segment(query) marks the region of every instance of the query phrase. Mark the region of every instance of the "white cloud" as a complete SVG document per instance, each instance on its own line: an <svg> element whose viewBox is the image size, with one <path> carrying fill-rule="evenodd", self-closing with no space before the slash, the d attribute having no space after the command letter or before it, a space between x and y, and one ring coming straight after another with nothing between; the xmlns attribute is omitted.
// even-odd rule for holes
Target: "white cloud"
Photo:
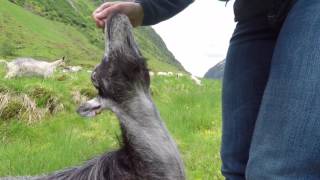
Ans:
<svg viewBox="0 0 320 180"><path fill-rule="evenodd" d="M157 25L153 26L163 39L168 47L188 71L197 76L203 76L206 71L225 57L231 35L235 26L232 5L230 1L226 7L224 2L216 0L197 0L185 10L176 16L166 21L162 22Z"/></svg>

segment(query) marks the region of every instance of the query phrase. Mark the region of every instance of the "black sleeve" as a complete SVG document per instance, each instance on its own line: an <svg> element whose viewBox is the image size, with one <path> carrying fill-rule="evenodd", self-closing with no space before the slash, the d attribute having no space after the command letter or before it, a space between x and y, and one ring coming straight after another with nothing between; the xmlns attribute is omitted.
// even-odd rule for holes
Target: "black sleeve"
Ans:
<svg viewBox="0 0 320 180"><path fill-rule="evenodd" d="M175 15L184 9L195 0L135 0L135 2L140 3L144 10L144 16L143 25L153 25L174 16Z"/></svg>

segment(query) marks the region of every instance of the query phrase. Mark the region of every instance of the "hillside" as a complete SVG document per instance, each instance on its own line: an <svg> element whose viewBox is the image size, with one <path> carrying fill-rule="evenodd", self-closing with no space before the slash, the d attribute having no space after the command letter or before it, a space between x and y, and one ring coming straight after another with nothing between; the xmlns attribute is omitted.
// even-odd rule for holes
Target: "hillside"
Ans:
<svg viewBox="0 0 320 180"><path fill-rule="evenodd" d="M21 56L25 56L48 60L53 60L61 57L66 56L70 64L77 64L92 67L99 61L103 53L103 35L100 30L96 28L91 18L91 13L96 6L101 3L99 0L92 1L80 0L76 1L72 0L39 1L33 0L0 0L0 58L11 59ZM154 30L148 27L142 27L135 30L135 37L144 55L149 61L149 68L155 71L185 71L180 63L176 60L172 54L166 47L161 38L156 34Z"/></svg>
<svg viewBox="0 0 320 180"><path fill-rule="evenodd" d="M225 66L225 60L223 60L211 68L205 73L204 78L211 79L223 79L224 70Z"/></svg>

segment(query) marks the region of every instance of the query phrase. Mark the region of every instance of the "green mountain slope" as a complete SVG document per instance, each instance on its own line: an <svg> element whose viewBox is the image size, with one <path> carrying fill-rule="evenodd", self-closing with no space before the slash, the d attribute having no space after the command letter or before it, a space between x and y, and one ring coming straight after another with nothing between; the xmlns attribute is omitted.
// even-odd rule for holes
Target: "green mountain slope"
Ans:
<svg viewBox="0 0 320 180"><path fill-rule="evenodd" d="M100 30L96 28L90 16L93 9L101 3L100 0L92 0L88 1L84 0L49 0L45 1L27 0L0 0L0 58L10 59L21 56L25 56L43 59L53 60L61 57L66 56L70 64L78 64L91 67L95 65L100 59L103 53L104 44L103 41L103 35ZM185 71L181 65L166 47L161 38L150 27L143 27L135 30L136 39L144 55L149 61L149 68L155 71Z"/></svg>

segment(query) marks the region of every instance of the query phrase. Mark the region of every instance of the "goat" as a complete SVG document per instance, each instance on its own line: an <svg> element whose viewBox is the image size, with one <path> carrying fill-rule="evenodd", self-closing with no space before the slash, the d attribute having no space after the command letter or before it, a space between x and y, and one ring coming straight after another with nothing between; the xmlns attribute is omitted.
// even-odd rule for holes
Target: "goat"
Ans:
<svg viewBox="0 0 320 180"><path fill-rule="evenodd" d="M176 73L176 77L179 78L183 77L185 75L182 73Z"/></svg>
<svg viewBox="0 0 320 180"><path fill-rule="evenodd" d="M83 68L80 66L66 66L68 67L64 67L64 70L63 68L62 72L67 73L75 73L81 71Z"/></svg>
<svg viewBox="0 0 320 180"><path fill-rule="evenodd" d="M107 21L105 30L106 40L107 41L105 55L101 62L94 70L91 75L91 80L93 84L98 91L98 96L86 102L79 107L77 111L81 116L95 116L97 112L104 109L108 109L115 113L119 120L122 134L123 144L120 149L105 154L86 163L85 165L58 172L45 176L33 177L34 179L45 180L142 180L184 180L185 176L183 163L180 157L178 149L175 143L162 120L150 94L150 77L144 60L133 37L131 24L127 16L120 14L115 14Z"/></svg>
<svg viewBox="0 0 320 180"><path fill-rule="evenodd" d="M170 75L166 72L157 72L157 76L168 76Z"/></svg>
<svg viewBox="0 0 320 180"><path fill-rule="evenodd" d="M156 74L154 72L150 71L149 72L149 76L154 76Z"/></svg>
<svg viewBox="0 0 320 180"><path fill-rule="evenodd" d="M193 75L190 76L190 77L197 85L201 86L202 84L200 79Z"/></svg>
<svg viewBox="0 0 320 180"><path fill-rule="evenodd" d="M6 78L10 78L22 76L41 76L46 78L52 76L55 70L58 66L62 66L65 64L64 61L64 57L61 59L57 60L53 62L39 61L32 58L18 58L10 62L9 62L2 60L0 61L1 63L5 63L7 68L7 73L5 77Z"/></svg>

